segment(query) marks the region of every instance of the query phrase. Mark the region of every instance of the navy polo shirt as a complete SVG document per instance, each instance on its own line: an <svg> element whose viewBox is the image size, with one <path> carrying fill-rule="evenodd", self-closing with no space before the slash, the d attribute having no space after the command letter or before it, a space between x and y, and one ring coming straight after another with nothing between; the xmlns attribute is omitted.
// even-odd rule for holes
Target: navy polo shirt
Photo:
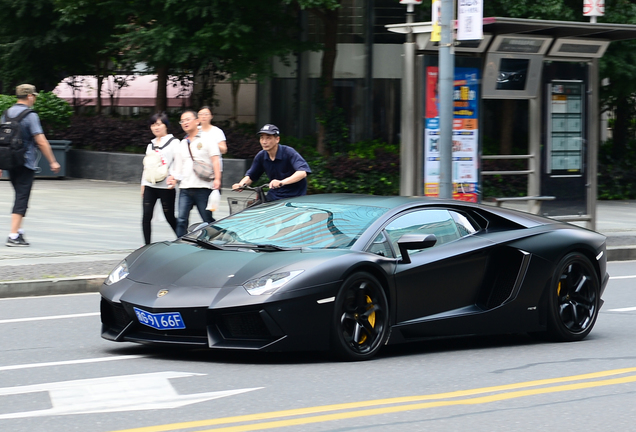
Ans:
<svg viewBox="0 0 636 432"><path fill-rule="evenodd" d="M279 144L276 154L275 159L271 160L268 154L265 150L261 150L255 157L251 166L246 174L253 181L257 181L265 171L271 182L272 179L282 180L292 175L297 171L304 171L310 174L311 170L308 164L296 150L291 147ZM267 195L269 201L304 195L306 195L307 187L307 181L306 178L298 182L284 186L280 188L270 190Z"/></svg>

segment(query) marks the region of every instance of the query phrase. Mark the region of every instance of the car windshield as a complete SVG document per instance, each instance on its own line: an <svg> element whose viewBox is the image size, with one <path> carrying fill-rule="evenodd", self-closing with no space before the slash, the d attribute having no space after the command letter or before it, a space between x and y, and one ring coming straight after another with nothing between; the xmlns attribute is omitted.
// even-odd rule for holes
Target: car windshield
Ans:
<svg viewBox="0 0 636 432"><path fill-rule="evenodd" d="M243 211L186 235L186 239L201 241L225 248L234 246L239 247L258 248L265 251L293 248L336 249L348 249L370 225L370 224L389 209L379 207L324 203L315 203L286 201L269 203Z"/></svg>

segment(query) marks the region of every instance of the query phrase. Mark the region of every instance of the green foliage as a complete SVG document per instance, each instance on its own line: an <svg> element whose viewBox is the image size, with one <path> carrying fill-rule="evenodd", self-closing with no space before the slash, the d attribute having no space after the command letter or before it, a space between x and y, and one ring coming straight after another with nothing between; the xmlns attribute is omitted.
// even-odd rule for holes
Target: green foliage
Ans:
<svg viewBox="0 0 636 432"><path fill-rule="evenodd" d="M311 135L301 139L291 136L281 136L281 143L292 147L295 149L307 160L319 157L320 156L316 149L316 140L315 136Z"/></svg>
<svg viewBox="0 0 636 432"><path fill-rule="evenodd" d="M40 92L33 107L38 114L43 124L49 130L54 131L68 128L73 114L73 109L68 102L60 98L52 92Z"/></svg>
<svg viewBox="0 0 636 432"><path fill-rule="evenodd" d="M304 156L310 165L312 173L308 178L308 193L351 193L381 195L398 195L400 179L399 154L394 146L375 140L377 141L364 141L353 144L349 153L322 156L314 153L312 157ZM359 153L354 149L361 149Z"/></svg>
<svg viewBox="0 0 636 432"><path fill-rule="evenodd" d="M33 107L34 111L37 112L46 133L58 131L69 127L73 111L72 107L67 102L51 92L40 92ZM8 108L17 102L16 96L0 95L0 112L4 112Z"/></svg>
<svg viewBox="0 0 636 432"><path fill-rule="evenodd" d="M486 200L490 198L509 197L519 197L527 195L527 181L528 179L526 175L491 175L482 177L482 198Z"/></svg>
<svg viewBox="0 0 636 432"><path fill-rule="evenodd" d="M374 140L365 140L350 144L348 147L348 153L349 157L356 157L370 159L375 159L377 155L378 150L380 150L393 155L399 155L400 148L399 144L388 144L381 140L378 139Z"/></svg>
<svg viewBox="0 0 636 432"><path fill-rule="evenodd" d="M15 96L4 95L0 94L0 113L4 112L7 109L11 106L15 104L17 100L17 97Z"/></svg>
<svg viewBox="0 0 636 432"><path fill-rule="evenodd" d="M308 161L312 170L312 174L308 178L308 193L350 193L380 195L399 195L399 172L386 173L376 169L372 162L366 161L370 171L354 173L342 178L336 178L333 174L334 170L333 161L328 158L323 158L319 157Z"/></svg>
<svg viewBox="0 0 636 432"><path fill-rule="evenodd" d="M636 199L636 140L631 139L626 147L626 152L621 158L616 158L613 153L613 141L609 139L601 145L599 150L598 181L598 190L597 195L599 199L614 200Z"/></svg>

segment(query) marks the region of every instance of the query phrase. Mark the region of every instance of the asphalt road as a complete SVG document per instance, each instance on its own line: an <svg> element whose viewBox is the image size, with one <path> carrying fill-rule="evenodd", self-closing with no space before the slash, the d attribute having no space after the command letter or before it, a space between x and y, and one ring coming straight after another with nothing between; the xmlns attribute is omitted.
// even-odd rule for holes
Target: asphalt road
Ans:
<svg viewBox="0 0 636 432"><path fill-rule="evenodd" d="M0 299L0 430L16 432L121 431L214 431L279 430L308 431L444 431L631 430L636 416L636 346L633 342L636 317L636 261L608 263L611 278L604 297L606 302L593 332L584 342L560 344L541 342L524 335L453 339L385 348L375 360L359 363L336 363L317 353L268 355L169 350L106 341L99 338L99 296L94 293L59 296Z"/></svg>

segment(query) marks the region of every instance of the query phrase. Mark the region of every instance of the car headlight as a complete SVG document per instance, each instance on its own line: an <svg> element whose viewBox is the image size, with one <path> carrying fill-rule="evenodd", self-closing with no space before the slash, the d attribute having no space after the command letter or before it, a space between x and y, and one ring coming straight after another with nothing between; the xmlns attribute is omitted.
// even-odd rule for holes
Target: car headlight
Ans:
<svg viewBox="0 0 636 432"><path fill-rule="evenodd" d="M272 294L289 282L291 280L303 272L305 270L297 270L295 271L273 273L260 278L247 281L243 286L250 295L267 295Z"/></svg>
<svg viewBox="0 0 636 432"><path fill-rule="evenodd" d="M106 280L104 285L110 285L118 282L125 278L129 275L128 267L126 261L124 260L115 267L110 274Z"/></svg>

